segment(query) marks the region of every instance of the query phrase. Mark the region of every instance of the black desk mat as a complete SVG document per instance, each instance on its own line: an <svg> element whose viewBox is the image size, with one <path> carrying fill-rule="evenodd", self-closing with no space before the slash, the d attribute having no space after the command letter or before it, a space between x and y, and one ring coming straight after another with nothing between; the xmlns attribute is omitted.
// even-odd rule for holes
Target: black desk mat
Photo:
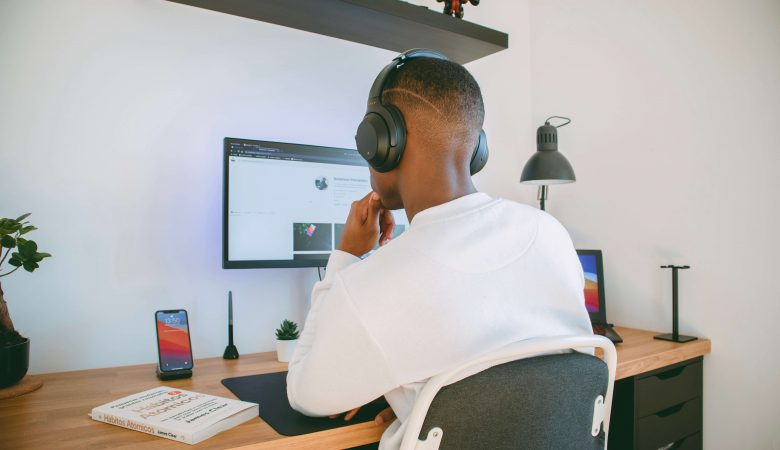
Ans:
<svg viewBox="0 0 780 450"><path fill-rule="evenodd" d="M359 412L349 421L343 421L343 414L336 419L308 417L292 409L288 401L286 389L286 371L273 373L223 379L221 383L241 400L259 404L259 416L278 433L287 436L292 436L316 432L374 420L377 414L388 406L384 400L371 403L361 408Z"/></svg>

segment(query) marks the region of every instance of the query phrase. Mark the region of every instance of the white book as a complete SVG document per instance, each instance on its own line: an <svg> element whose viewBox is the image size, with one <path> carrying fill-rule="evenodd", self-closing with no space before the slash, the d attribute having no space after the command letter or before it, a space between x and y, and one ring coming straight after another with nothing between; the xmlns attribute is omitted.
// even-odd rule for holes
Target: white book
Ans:
<svg viewBox="0 0 780 450"><path fill-rule="evenodd" d="M162 386L116 400L94 408L90 415L92 419L114 425L190 444L195 444L258 416L258 408L257 404Z"/></svg>

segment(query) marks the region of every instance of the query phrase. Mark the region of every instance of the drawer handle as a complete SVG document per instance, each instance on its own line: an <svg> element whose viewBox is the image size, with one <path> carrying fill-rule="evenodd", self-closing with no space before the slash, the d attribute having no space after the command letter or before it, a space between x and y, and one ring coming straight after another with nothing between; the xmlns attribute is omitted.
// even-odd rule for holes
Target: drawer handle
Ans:
<svg viewBox="0 0 780 450"><path fill-rule="evenodd" d="M683 366L675 369L674 369L655 375L658 379L663 380L665 380L679 376L687 367L688 366Z"/></svg>
<svg viewBox="0 0 780 450"><path fill-rule="evenodd" d="M674 414L680 411L685 405L685 403L681 403L681 404L676 405L661 411L655 414L656 416L661 417L666 417Z"/></svg>
<svg viewBox="0 0 780 450"><path fill-rule="evenodd" d="M686 436L685 438L679 440L658 448L658 450L673 450L681 448L682 445L687 441L690 436Z"/></svg>

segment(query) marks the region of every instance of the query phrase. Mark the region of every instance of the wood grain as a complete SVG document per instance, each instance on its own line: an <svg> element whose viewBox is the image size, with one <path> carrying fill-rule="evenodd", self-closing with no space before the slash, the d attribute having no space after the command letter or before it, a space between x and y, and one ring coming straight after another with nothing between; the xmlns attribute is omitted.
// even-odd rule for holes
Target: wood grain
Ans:
<svg viewBox="0 0 780 450"><path fill-rule="evenodd" d="M654 336L663 333L622 327L614 327L625 342L616 345L618 357L618 365L616 378L620 379L651 371L666 366L710 353L711 349L711 342L707 339L698 339L694 341L682 344L653 339Z"/></svg>
<svg viewBox="0 0 780 450"><path fill-rule="evenodd" d="M95 406L157 386L164 385L232 398L236 398L220 383L223 378L281 371L286 370L286 364L275 361L275 352L240 356L239 360L226 360L215 358L196 360L194 378L162 382L155 377L153 364L36 375L44 384L39 390L23 396L0 401L0 447L11 449L103 449L108 448L131 449L214 449L237 448L242 450L269 449L342 449L378 441L386 426L377 426L369 422L301 436L287 437L278 434L259 417L193 446L93 421L87 415ZM625 342L618 345L618 378L624 378L709 353L711 342L702 339L684 344L653 340L654 332L616 327Z"/></svg>
<svg viewBox="0 0 780 450"><path fill-rule="evenodd" d="M41 388L42 386L42 382L39 377L26 376L16 384L0 390L0 400L12 398L27 394Z"/></svg>

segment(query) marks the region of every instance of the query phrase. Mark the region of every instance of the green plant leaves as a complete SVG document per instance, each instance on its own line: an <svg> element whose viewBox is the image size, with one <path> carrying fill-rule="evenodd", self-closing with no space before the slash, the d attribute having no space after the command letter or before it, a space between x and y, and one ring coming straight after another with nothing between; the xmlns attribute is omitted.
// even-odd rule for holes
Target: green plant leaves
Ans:
<svg viewBox="0 0 780 450"><path fill-rule="evenodd" d="M16 219L4 218L0 218L0 235L8 235L18 233L23 234L37 229L33 226L28 224L29 223L24 220L31 215L27 213L20 216Z"/></svg>
<svg viewBox="0 0 780 450"><path fill-rule="evenodd" d="M19 252L25 259L34 257L37 252L38 248L36 243L32 240L28 240L24 242L19 244L18 247Z"/></svg>
<svg viewBox="0 0 780 450"><path fill-rule="evenodd" d="M5 235L14 234L22 228L22 224L19 223L11 219L3 218L5 219L0 219L0 235Z"/></svg>
<svg viewBox="0 0 780 450"><path fill-rule="evenodd" d="M26 213L15 219L5 218L0 218L0 248L9 249L8 252L15 248L17 251L12 253L8 261L9 265L17 268L22 267L28 272L32 272L39 267L39 262L52 255L48 253L38 251L38 247L36 242L20 236L38 229L25 220L30 216L30 213ZM8 272L1 275L6 276Z"/></svg>
<svg viewBox="0 0 780 450"><path fill-rule="evenodd" d="M29 225L21 228L19 232L20 235L23 235L31 231L37 230L37 228L35 226Z"/></svg>
<svg viewBox="0 0 780 450"><path fill-rule="evenodd" d="M0 239L0 245L4 248L8 248L8 249L16 247L16 239L13 237L9 235L3 235Z"/></svg>

